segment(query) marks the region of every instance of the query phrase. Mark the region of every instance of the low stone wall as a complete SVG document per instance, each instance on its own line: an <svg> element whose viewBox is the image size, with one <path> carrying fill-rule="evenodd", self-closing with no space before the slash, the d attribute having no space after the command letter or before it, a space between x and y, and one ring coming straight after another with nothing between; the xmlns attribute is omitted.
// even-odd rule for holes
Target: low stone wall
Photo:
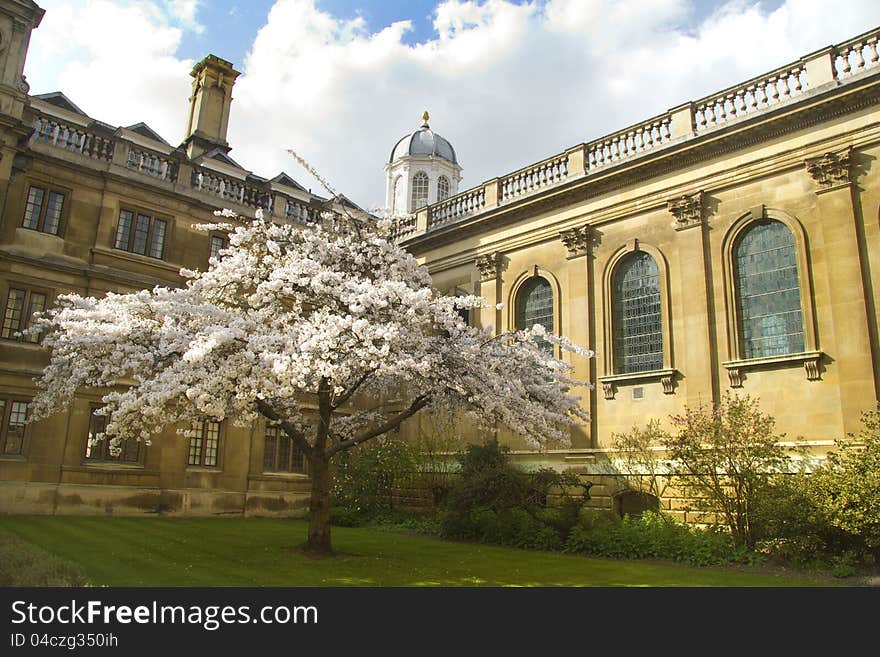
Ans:
<svg viewBox="0 0 880 657"><path fill-rule="evenodd" d="M193 489L165 489L146 487L18 482L0 482L0 514L78 515L146 516L155 515L188 517L193 516L303 517L308 507L308 489L288 491L236 491Z"/></svg>

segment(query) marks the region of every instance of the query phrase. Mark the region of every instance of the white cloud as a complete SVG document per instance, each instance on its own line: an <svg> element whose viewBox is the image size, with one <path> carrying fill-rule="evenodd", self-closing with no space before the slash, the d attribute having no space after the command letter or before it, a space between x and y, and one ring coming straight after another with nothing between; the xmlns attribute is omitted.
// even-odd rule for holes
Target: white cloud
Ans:
<svg viewBox="0 0 880 657"><path fill-rule="evenodd" d="M419 126L421 111L430 109L432 127L453 142L464 170L464 185L470 186L756 75L880 24L880 5L874 0L848 0L829 11L827 0L788 0L772 9L755 1L733 0L695 24L696 7L690 0L550 0L521 4L498 0L475 1L447 0L436 8L433 39L412 46L403 41L413 25L404 20L371 32L362 19L340 20L315 7L313 0L278 0L254 41L235 89L229 136L234 158L260 175L270 176L284 169L307 185L316 185L284 152L289 146L300 152L340 189L364 206L384 201L383 166L396 139ZM173 142L182 136L191 63L175 56L190 4L195 22L197 2L179 2L177 15L148 0L110 9L107 2L80 0L51 9L35 35L30 57L65 57L58 86L92 115L113 122L145 120ZM66 17L46 32L76 40L76 51L54 50L50 39L37 37L53 20L52 13ZM83 25L87 18L95 23L84 36L74 35L68 25ZM107 40L102 35L115 31L124 35Z"/></svg>
<svg viewBox="0 0 880 657"><path fill-rule="evenodd" d="M26 67L26 73L34 94L60 90L90 116L115 125L128 125L141 121L146 122L174 145L182 138L191 80L188 74L194 64L193 60L179 59L175 54L183 37L183 30L172 23L173 18L162 6L149 1L120 4L104 0L45 0L40 3L47 11L38 29L33 32Z"/></svg>

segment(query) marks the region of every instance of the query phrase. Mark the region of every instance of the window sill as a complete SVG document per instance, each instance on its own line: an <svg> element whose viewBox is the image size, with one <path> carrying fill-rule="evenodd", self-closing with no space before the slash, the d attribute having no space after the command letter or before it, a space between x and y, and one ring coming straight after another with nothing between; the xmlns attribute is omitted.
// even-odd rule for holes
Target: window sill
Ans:
<svg viewBox="0 0 880 657"><path fill-rule="evenodd" d="M103 461L105 462L84 462L77 466L62 466L62 471L71 472L106 472L110 473L129 472L141 475L154 475L158 474L158 470L146 470L144 465L140 463L117 463Z"/></svg>
<svg viewBox="0 0 880 657"><path fill-rule="evenodd" d="M123 249L100 247L92 247L91 252L133 262L149 265L174 272L176 275L182 266L169 263L167 260L156 258L127 251Z"/></svg>
<svg viewBox="0 0 880 657"><path fill-rule="evenodd" d="M308 480L309 476L303 472L278 472L271 471L254 474L249 476L249 479L256 480Z"/></svg>
<svg viewBox="0 0 880 657"><path fill-rule="evenodd" d="M617 374L604 376L597 378L603 387L605 399L614 399L617 386L623 385L634 385L639 383L650 382L659 380L663 387L663 394L673 394L675 385L674 381L678 371L674 368L662 368L664 369L654 370L644 372Z"/></svg>
<svg viewBox="0 0 880 657"><path fill-rule="evenodd" d="M743 388L743 372L749 370L772 369L794 365L801 365L805 368L806 380L811 381L821 380L820 364L824 354L820 351L811 351L802 353L729 361L721 363L727 371L731 388Z"/></svg>
<svg viewBox="0 0 880 657"><path fill-rule="evenodd" d="M24 463L27 462L27 456L20 454L0 454L0 461Z"/></svg>
<svg viewBox="0 0 880 657"><path fill-rule="evenodd" d="M217 474L222 472L222 468L218 466L205 466L187 465L186 472L211 473Z"/></svg>

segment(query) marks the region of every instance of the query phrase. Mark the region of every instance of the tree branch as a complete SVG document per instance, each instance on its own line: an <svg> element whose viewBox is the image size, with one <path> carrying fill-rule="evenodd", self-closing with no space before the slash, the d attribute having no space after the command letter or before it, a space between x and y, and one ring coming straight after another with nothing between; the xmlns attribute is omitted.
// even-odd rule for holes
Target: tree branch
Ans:
<svg viewBox="0 0 880 657"><path fill-rule="evenodd" d="M363 374L352 386L339 397L334 400L331 407L334 411L339 408L353 396L353 395L360 387L376 370L372 369Z"/></svg>
<svg viewBox="0 0 880 657"><path fill-rule="evenodd" d="M426 406L430 399L430 395L420 395L413 400L410 406L385 422L352 439L337 444L326 450L329 457L340 451L345 450L399 427L402 422L410 417Z"/></svg>
<svg viewBox="0 0 880 657"><path fill-rule="evenodd" d="M310 459L313 455L314 449L308 442L303 434L293 425L281 418L268 403L263 400L257 399L256 403L260 413L273 422L279 425L291 439L298 448Z"/></svg>

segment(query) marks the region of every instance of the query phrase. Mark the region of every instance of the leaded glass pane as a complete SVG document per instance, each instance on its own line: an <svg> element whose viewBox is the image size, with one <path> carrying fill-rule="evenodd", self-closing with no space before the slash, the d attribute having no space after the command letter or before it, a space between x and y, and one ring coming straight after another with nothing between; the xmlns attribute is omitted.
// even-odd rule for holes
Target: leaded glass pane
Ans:
<svg viewBox="0 0 880 657"><path fill-rule="evenodd" d="M25 299L26 294L24 290L10 289L8 294L4 317L0 337L5 338L14 338L16 333L20 328Z"/></svg>
<svg viewBox="0 0 880 657"><path fill-rule="evenodd" d="M21 401L12 401L11 404L4 449L4 454L21 454L24 440L24 433L27 419L28 409L28 403Z"/></svg>
<svg viewBox="0 0 880 657"><path fill-rule="evenodd" d="M224 249L227 246L225 237L218 236L214 235L216 236L211 236L210 249L210 258L220 259L220 250Z"/></svg>
<svg viewBox="0 0 880 657"><path fill-rule="evenodd" d="M133 213L123 209L120 213L115 242L115 248L128 250L130 235L133 219Z"/></svg>
<svg viewBox="0 0 880 657"><path fill-rule="evenodd" d="M204 433L205 439L204 466L216 466L218 461L219 436L220 432L220 426L218 422L210 421L204 422L205 431Z"/></svg>
<svg viewBox="0 0 880 657"><path fill-rule="evenodd" d="M47 233L57 235L59 231L61 215L63 207L64 195L57 192L49 192L44 222L42 230Z"/></svg>
<svg viewBox="0 0 880 657"><path fill-rule="evenodd" d="M735 259L740 336L743 357L747 359L804 352L804 338L797 263L793 234L782 222L769 220L755 224L747 230L736 249Z"/></svg>
<svg viewBox="0 0 880 657"><path fill-rule="evenodd" d="M438 180L438 201L441 201L449 197L450 191L450 184L448 178L445 176L440 176Z"/></svg>
<svg viewBox="0 0 880 657"><path fill-rule="evenodd" d="M45 190L37 187L31 187L29 190L23 226L30 229L38 229L40 216Z"/></svg>
<svg viewBox="0 0 880 657"><path fill-rule="evenodd" d="M188 463L190 465L201 465L203 441L204 421L199 421L194 423L190 436Z"/></svg>
<svg viewBox="0 0 880 657"><path fill-rule="evenodd" d="M31 292L30 299L29 310L26 324L27 328L31 328L34 323L34 314L41 313L46 309L46 295L41 293ZM32 333L25 336L24 339L30 342L37 343L40 339L40 333Z"/></svg>
<svg viewBox="0 0 880 657"><path fill-rule="evenodd" d="M150 248L149 255L152 257L161 259L164 251L164 244L166 232L166 223L164 220L154 219L152 233L150 239Z"/></svg>
<svg viewBox="0 0 880 657"><path fill-rule="evenodd" d="M412 187L412 212L428 204L428 176L423 172L417 172L413 178Z"/></svg>
<svg viewBox="0 0 880 657"><path fill-rule="evenodd" d="M652 256L644 252L634 252L621 261L615 269L612 282L613 287L612 312L615 372L623 374L657 370L663 367L663 349L661 303L658 266Z"/></svg>
<svg viewBox="0 0 880 657"><path fill-rule="evenodd" d="M264 462L263 467L264 471L271 471L276 470L276 454L278 433L279 431L278 427L268 426L265 433L264 450Z"/></svg>
<svg viewBox="0 0 880 657"><path fill-rule="evenodd" d="M553 333L553 293L549 281L539 276L535 276L528 280L518 292L516 300L516 327L520 330L529 330L536 324L542 325L548 333ZM547 350L552 352L552 344L544 340L543 345Z"/></svg>
<svg viewBox="0 0 880 657"><path fill-rule="evenodd" d="M132 252L146 256L147 242L150 224L150 216L138 214L135 225L134 236L132 247Z"/></svg>

